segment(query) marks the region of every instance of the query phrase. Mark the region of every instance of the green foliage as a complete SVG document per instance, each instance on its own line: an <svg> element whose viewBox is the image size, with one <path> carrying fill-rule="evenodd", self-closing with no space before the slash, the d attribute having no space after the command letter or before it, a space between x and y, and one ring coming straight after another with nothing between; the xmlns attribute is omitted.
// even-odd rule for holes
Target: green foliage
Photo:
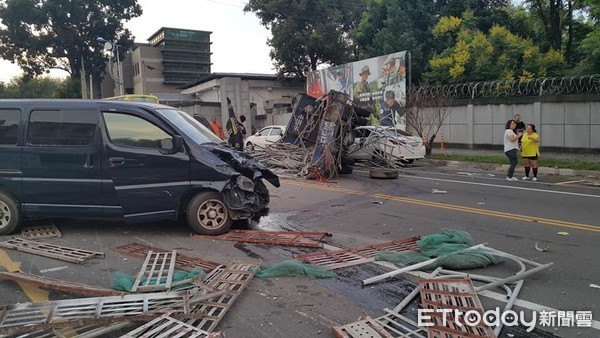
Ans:
<svg viewBox="0 0 600 338"><path fill-rule="evenodd" d="M42 77L32 78L25 74L20 77L15 77L7 84L0 82L0 98L6 99L11 98L81 98L80 83L78 80L50 78L51 77Z"/></svg>
<svg viewBox="0 0 600 338"><path fill-rule="evenodd" d="M593 27L586 35L582 41L579 50L586 57L585 59L584 68L587 73L600 73L600 0L586 0L584 3L588 8L593 23Z"/></svg>
<svg viewBox="0 0 600 338"><path fill-rule="evenodd" d="M0 57L14 61L30 76L46 73L51 69L61 69L70 73L72 79L78 79L80 75L81 62L83 58L86 71L98 79L105 69L105 60L102 52L103 48L96 40L99 36L112 41L118 40L124 51L130 46L130 32L123 28L123 21L139 16L142 11L136 0L99 0L93 1L71 0L8 0L0 2L0 15L3 25L0 29Z"/></svg>
<svg viewBox="0 0 600 338"><path fill-rule="evenodd" d="M265 27L270 29L273 37L267 42L271 48L270 55L279 74L284 75L293 75L300 78L304 77L307 71L316 70L318 65L325 64L334 65L341 64L351 61L353 46L348 34L355 27L364 8L363 0L348 0L344 1L328 0L249 0L243 11L255 13Z"/></svg>
<svg viewBox="0 0 600 338"><path fill-rule="evenodd" d="M467 12L462 20L455 17L444 17L440 19L432 31L436 38L446 39L449 37L453 39L455 44L429 60L430 71L425 74L426 79L433 82L449 83L456 82L485 81L500 79L530 78L560 75L564 66L564 59L562 53L552 50L543 53L531 40L520 37L514 34L505 27L494 25L486 34L468 24L472 18L472 13Z"/></svg>

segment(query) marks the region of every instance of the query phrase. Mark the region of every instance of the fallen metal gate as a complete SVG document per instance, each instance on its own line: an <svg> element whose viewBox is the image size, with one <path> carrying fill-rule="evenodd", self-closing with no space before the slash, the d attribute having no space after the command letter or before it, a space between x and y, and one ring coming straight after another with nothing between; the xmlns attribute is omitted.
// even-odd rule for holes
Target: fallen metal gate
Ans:
<svg viewBox="0 0 600 338"><path fill-rule="evenodd" d="M151 251L148 252L146 258L134 283L131 291L135 293L136 291L149 292L163 290L170 290L175 266L175 261L177 253L174 249L172 252L158 253Z"/></svg>
<svg viewBox="0 0 600 338"><path fill-rule="evenodd" d="M197 268L201 268L208 273L221 265L214 262L191 256L188 256L178 253L176 259L176 268L190 272ZM144 258L149 251L164 253L170 251L138 243L130 243L125 245L113 248L113 250L123 254L128 255L133 257Z"/></svg>
<svg viewBox="0 0 600 338"><path fill-rule="evenodd" d="M153 337L156 338L176 338L180 337L195 338L216 338L221 336L220 333L210 333L170 317L172 312L169 312L149 322L126 334L121 336L121 338Z"/></svg>
<svg viewBox="0 0 600 338"><path fill-rule="evenodd" d="M155 293L105 297L72 299L37 303L26 303L11 305L0 308L0 333L11 334L42 329L57 328L72 326L80 326L90 324L121 322L128 321L151 320L157 315L169 311L173 311L187 318L195 318L202 317L203 313L192 313L191 308L200 302L220 296L226 291L209 291L204 288L197 288L187 291Z"/></svg>
<svg viewBox="0 0 600 338"><path fill-rule="evenodd" d="M104 253L55 245L35 241L31 241L20 238L14 238L0 243L0 247L10 249L12 249L37 255L66 261L81 264L87 260L96 257L104 257Z"/></svg>
<svg viewBox="0 0 600 338"><path fill-rule="evenodd" d="M327 267L333 269L341 268L371 262L373 262L377 253L386 251L387 252L420 251L416 242L421 238L417 237L411 237L402 239L369 245L346 249L324 252L320 252L295 255L294 258L308 263Z"/></svg>
<svg viewBox="0 0 600 338"><path fill-rule="evenodd" d="M224 240L241 242L262 243L291 246L306 247L313 247L322 248L323 244L319 242L322 238L331 236L331 234L326 232L303 232L281 231L268 231L246 230L233 230L223 235L215 236L193 235L191 236L195 238L204 238L218 240Z"/></svg>
<svg viewBox="0 0 600 338"><path fill-rule="evenodd" d="M205 279L204 284L209 288L214 290L225 291L224 294L200 303L192 309L193 312L200 313L204 315L201 320L189 320L187 323L208 332L212 332L237 298L253 277L260 265L249 263L231 263L226 266L221 266L209 273Z"/></svg>
<svg viewBox="0 0 600 338"><path fill-rule="evenodd" d="M459 310L462 314L475 312L479 313L479 318L483 317L483 307L477 295L470 278L432 279L420 279L419 284L422 308L433 310L429 317L431 318L430 325L427 330L429 337L496 337L492 329L488 326L481 322L473 325L461 325L459 321L465 322L466 318L459 320L453 316L454 310ZM435 310L453 310L451 314L435 311Z"/></svg>
<svg viewBox="0 0 600 338"><path fill-rule="evenodd" d="M24 239L36 239L54 237L63 237L60 231L51 220L47 220L48 224L41 225L28 227L22 229L21 233Z"/></svg>

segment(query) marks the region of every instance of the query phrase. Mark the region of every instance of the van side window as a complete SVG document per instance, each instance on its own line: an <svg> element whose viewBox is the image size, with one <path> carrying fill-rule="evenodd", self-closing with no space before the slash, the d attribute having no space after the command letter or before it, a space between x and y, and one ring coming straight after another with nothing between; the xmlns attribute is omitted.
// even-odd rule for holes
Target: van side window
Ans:
<svg viewBox="0 0 600 338"><path fill-rule="evenodd" d="M29 120L28 133L28 144L35 146L86 146L92 143L97 128L98 114L96 110L51 111L41 110L31 112Z"/></svg>
<svg viewBox="0 0 600 338"><path fill-rule="evenodd" d="M15 145L17 144L21 115L21 111L16 109L0 109L0 145Z"/></svg>
<svg viewBox="0 0 600 338"><path fill-rule="evenodd" d="M119 113L114 113L104 112L103 114L106 125L108 135L111 142L116 145L134 147L152 148L161 149L161 140L173 138L170 135L155 125L144 119L131 115Z"/></svg>

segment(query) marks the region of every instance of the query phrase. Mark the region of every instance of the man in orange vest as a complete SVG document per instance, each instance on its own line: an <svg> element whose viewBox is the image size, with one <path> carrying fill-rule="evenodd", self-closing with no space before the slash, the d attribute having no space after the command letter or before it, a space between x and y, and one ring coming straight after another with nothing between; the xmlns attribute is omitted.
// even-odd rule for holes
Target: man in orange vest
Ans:
<svg viewBox="0 0 600 338"><path fill-rule="evenodd" d="M223 131L221 126L217 121L216 117L212 117L211 122L210 124L213 131L219 138L224 139Z"/></svg>

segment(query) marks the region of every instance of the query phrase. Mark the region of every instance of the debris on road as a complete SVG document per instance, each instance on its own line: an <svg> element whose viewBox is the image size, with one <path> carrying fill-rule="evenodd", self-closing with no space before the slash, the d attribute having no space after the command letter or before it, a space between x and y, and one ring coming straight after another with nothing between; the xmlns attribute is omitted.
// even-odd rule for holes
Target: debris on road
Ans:
<svg viewBox="0 0 600 338"><path fill-rule="evenodd" d="M590 284L589 287L592 288L600 289L600 285L594 284Z"/></svg>
<svg viewBox="0 0 600 338"><path fill-rule="evenodd" d="M447 194L447 191L444 190L432 189L432 194Z"/></svg>
<svg viewBox="0 0 600 338"><path fill-rule="evenodd" d="M373 200L375 201L371 201L369 202L373 204L377 204L381 205L385 203L381 201L377 201Z"/></svg>
<svg viewBox="0 0 600 338"><path fill-rule="evenodd" d="M104 253L55 245L41 242L27 240L20 238L14 238L0 243L0 247L19 251L41 256L57 259L74 263L82 264L91 258L100 257L104 257Z"/></svg>
<svg viewBox="0 0 600 338"><path fill-rule="evenodd" d="M540 246L538 241L537 243L536 241L535 245L535 249L538 251L543 252L548 251L549 247L550 246L542 247Z"/></svg>
<svg viewBox="0 0 600 338"><path fill-rule="evenodd" d="M0 333L11 334L35 330L66 327L74 325L81 325L130 321L147 321L167 311L175 311L183 318L191 318L203 315L192 311L193 306L227 292L225 290L209 291L205 288L198 287L191 290L184 291L126 295L122 296L117 296L73 299L33 303L24 303L0 307L1 316L0 321Z"/></svg>
<svg viewBox="0 0 600 338"><path fill-rule="evenodd" d="M331 237L332 233L322 232L305 232L283 231L269 231L247 230L233 230L222 235L216 236L192 235L193 238L202 238L216 240L222 240L255 243L261 243L290 246L303 247L322 248L323 244L319 242L325 237Z"/></svg>
<svg viewBox="0 0 600 338"><path fill-rule="evenodd" d="M197 268L201 268L208 273L221 265L218 263L196 257L185 255L178 253L176 259L175 267L179 269L191 272ZM170 252L167 250L142 244L133 242L128 244L113 248L114 251L130 256L144 259L149 251L161 253Z"/></svg>
<svg viewBox="0 0 600 338"><path fill-rule="evenodd" d="M203 315L201 319L191 319L186 321L187 324L192 325L197 328L209 332L213 331L232 305L252 279L259 268L258 264L238 262L233 262L225 266L220 266L207 275L202 284L212 290L224 291L222 295L209 299L205 302L199 303L192 308L192 312Z"/></svg>
<svg viewBox="0 0 600 338"><path fill-rule="evenodd" d="M297 260L288 260L281 263L268 267L261 267L256 274L257 278L285 277L300 276L307 276L311 278L334 278L338 275L330 269L320 266L303 263Z"/></svg>
<svg viewBox="0 0 600 338"><path fill-rule="evenodd" d="M212 333L202 330L171 317L174 312L168 312L164 314L128 333L121 336L120 338L154 337L172 337L205 338L217 338L222 336L219 332Z"/></svg>
<svg viewBox="0 0 600 338"><path fill-rule="evenodd" d="M146 292L167 291L187 284L191 285L194 280L200 279L206 275L200 267L190 273L175 273L175 266L177 253L174 249L172 252L158 253L151 251L148 252L145 260L131 288L130 292Z"/></svg>
<svg viewBox="0 0 600 338"><path fill-rule="evenodd" d="M566 236L570 235L569 234L568 232L560 231L562 232L557 232L557 235Z"/></svg>
<svg viewBox="0 0 600 338"><path fill-rule="evenodd" d="M62 237L62 233L60 231L53 222L52 220L44 220L44 222L49 224L38 225L30 227L24 228L21 231L23 238L30 240L45 238L56 237Z"/></svg>
<svg viewBox="0 0 600 338"><path fill-rule="evenodd" d="M340 338L353 337L381 337L392 338L392 335L386 332L384 328L375 320L367 315L365 319L342 326L336 326L332 328L332 330L336 337Z"/></svg>
<svg viewBox="0 0 600 338"><path fill-rule="evenodd" d="M410 237L392 241L362 246L346 249L295 255L294 258L311 264L327 267L331 269L335 269L362 264L375 261L375 256L380 252L385 251L390 252L413 251L418 251L417 241L420 237Z"/></svg>
<svg viewBox="0 0 600 338"><path fill-rule="evenodd" d="M9 280L17 282L21 282L31 284L47 290L54 290L74 294L88 296L115 296L121 294L121 292L109 289L91 286L84 284L61 280L43 276L39 276L20 272L0 272L0 280Z"/></svg>
<svg viewBox="0 0 600 338"><path fill-rule="evenodd" d="M397 178L399 174L398 170L394 169L386 168L377 168L369 170L369 174L370 178L383 179L393 179Z"/></svg>
<svg viewBox="0 0 600 338"><path fill-rule="evenodd" d="M450 321L440 311L444 309L458 310L463 313L472 312L476 312L483 316L483 306L477 295L474 287L469 277L462 278L428 279L419 279L419 285L422 308L432 310L429 317L432 319L428 324L434 324L427 328L429 337L467 336L470 337L497 337L490 327L481 322L470 325L462 325L450 314Z"/></svg>

